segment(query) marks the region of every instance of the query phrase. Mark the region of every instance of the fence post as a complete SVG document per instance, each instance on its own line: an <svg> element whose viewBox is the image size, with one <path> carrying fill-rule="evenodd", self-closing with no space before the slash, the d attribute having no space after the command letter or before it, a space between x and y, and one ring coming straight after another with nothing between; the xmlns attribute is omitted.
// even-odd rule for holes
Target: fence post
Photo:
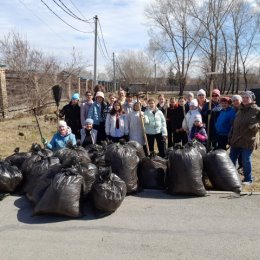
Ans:
<svg viewBox="0 0 260 260"><path fill-rule="evenodd" d="M7 118L8 116L8 102L7 91L6 84L5 67L1 67L0 65L0 109L3 118Z"/></svg>

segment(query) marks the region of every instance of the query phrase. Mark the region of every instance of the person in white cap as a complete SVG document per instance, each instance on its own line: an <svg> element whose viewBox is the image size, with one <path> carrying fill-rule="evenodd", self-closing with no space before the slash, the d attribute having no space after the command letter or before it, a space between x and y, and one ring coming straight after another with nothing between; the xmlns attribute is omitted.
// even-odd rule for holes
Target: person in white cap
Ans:
<svg viewBox="0 0 260 260"><path fill-rule="evenodd" d="M236 112L238 111L240 106L242 102L242 97L239 95L233 95L231 99L233 108L235 111Z"/></svg>
<svg viewBox="0 0 260 260"><path fill-rule="evenodd" d="M65 121L61 120L58 123L58 131L55 133L50 142L48 142L44 137L42 141L46 146L46 148L50 149L51 150L56 151L63 148L68 144L76 145L76 140L75 135L71 132L71 128L69 127Z"/></svg>
<svg viewBox="0 0 260 260"><path fill-rule="evenodd" d="M194 97L194 94L191 92L189 92L186 96L185 110L186 114L189 110L189 105L192 99L193 101Z"/></svg>
<svg viewBox="0 0 260 260"><path fill-rule="evenodd" d="M93 129L93 120L89 118L85 120L84 126L81 130L81 144L84 148L89 145L94 144L96 144L97 136L97 130Z"/></svg>
<svg viewBox="0 0 260 260"><path fill-rule="evenodd" d="M80 131L81 127L80 114L80 110L79 101L80 97L79 93L74 93L71 98L71 101L60 110L59 114L59 118L62 119L65 117L65 119L64 119L69 127L71 128L72 132L76 137L76 139L80 139Z"/></svg>
<svg viewBox="0 0 260 260"><path fill-rule="evenodd" d="M259 144L260 117L260 108L256 105L255 100L255 96L253 92L249 91L242 92L242 103L236 115L230 135L230 144L231 148L230 153L230 157L235 166L237 161L240 154L242 154L242 164L244 176L243 184L250 184L253 182L252 169L252 156L253 150L257 148Z"/></svg>
<svg viewBox="0 0 260 260"><path fill-rule="evenodd" d="M204 105L204 103L205 105L207 101L208 103L208 100L206 98L206 94L205 90L201 89L197 92L198 109L200 111L201 111Z"/></svg>
<svg viewBox="0 0 260 260"><path fill-rule="evenodd" d="M88 112L88 114L87 118L91 118L93 121L93 128L98 131L97 135L97 139L96 143L99 144L106 139L105 127L106 115L106 104L104 101L104 93L100 91L99 90L96 94L94 103L93 103Z"/></svg>
<svg viewBox="0 0 260 260"><path fill-rule="evenodd" d="M183 129L187 132L188 136L193 126L195 118L200 118L202 121L202 118L200 112L198 110L198 103L197 99L193 99L190 103L189 110L187 114L186 114L184 119L183 120L182 125L182 129Z"/></svg>

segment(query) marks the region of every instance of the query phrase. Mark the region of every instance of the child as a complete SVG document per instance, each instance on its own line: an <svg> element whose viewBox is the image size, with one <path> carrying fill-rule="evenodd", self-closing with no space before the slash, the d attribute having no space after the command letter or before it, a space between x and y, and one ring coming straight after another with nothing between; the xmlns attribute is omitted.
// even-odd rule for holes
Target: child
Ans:
<svg viewBox="0 0 260 260"><path fill-rule="evenodd" d="M207 139L208 137L204 126L203 125L201 117L195 117L193 126L190 133L189 138L189 139L193 141L196 140L200 142L201 143L206 146Z"/></svg>

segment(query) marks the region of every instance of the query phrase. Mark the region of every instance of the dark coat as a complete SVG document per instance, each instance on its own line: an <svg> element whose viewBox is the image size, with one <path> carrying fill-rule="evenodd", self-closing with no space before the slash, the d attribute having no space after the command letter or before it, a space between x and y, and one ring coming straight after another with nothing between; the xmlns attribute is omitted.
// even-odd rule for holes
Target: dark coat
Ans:
<svg viewBox="0 0 260 260"><path fill-rule="evenodd" d="M236 117L234 121L233 127L230 134L230 143L231 147L241 148L246 149L256 149L259 143L260 116L260 108L255 104L244 105L242 104L239 109L236 115Z"/></svg>
<svg viewBox="0 0 260 260"><path fill-rule="evenodd" d="M184 118L183 107L177 105L173 108L169 107L167 110L167 124L169 124L171 128L172 126L173 131L177 131L175 130L178 129L182 128L182 123Z"/></svg>
<svg viewBox="0 0 260 260"><path fill-rule="evenodd" d="M59 114L60 119L61 118L65 117L65 119L64 119L69 127L71 128L72 132L72 133L76 135L76 138L80 138L81 121L80 118L80 106L78 105L72 105L71 102L70 103L64 106L61 110Z"/></svg>

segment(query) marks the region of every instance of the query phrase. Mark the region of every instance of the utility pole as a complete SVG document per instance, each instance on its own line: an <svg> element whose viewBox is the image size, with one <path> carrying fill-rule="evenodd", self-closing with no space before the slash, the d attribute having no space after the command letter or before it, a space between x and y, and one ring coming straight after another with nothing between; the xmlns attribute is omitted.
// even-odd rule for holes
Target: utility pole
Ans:
<svg viewBox="0 0 260 260"><path fill-rule="evenodd" d="M98 21L98 17L97 15L94 17L95 21L95 35L94 50L94 83L93 81L94 85L95 86L96 86L97 80L97 35L98 31L97 33L98 23L97 25Z"/></svg>
<svg viewBox="0 0 260 260"><path fill-rule="evenodd" d="M156 62L154 65L154 78L155 90L156 93L157 89L157 79L156 81L157 75L156 71L157 67L156 69Z"/></svg>
<svg viewBox="0 0 260 260"><path fill-rule="evenodd" d="M113 51L113 90L115 93L116 89L116 85L115 70L115 55Z"/></svg>

